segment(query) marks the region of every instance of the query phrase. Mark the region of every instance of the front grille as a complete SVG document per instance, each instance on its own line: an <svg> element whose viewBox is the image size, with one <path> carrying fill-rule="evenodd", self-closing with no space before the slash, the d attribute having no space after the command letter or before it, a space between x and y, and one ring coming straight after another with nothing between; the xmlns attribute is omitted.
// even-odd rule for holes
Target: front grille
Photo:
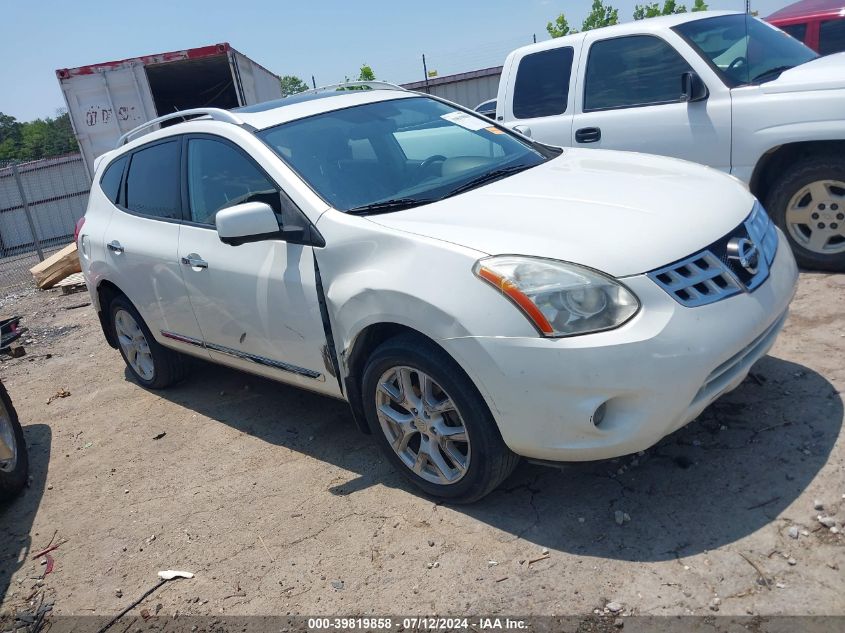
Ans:
<svg viewBox="0 0 845 633"><path fill-rule="evenodd" d="M739 226L701 251L665 267L649 272L648 276L678 302L686 307L696 307L713 303L742 292L752 292L768 278L770 266L775 256L778 243L777 231L759 202L755 202L752 212ZM738 243L747 251L753 247L757 249L756 267L749 264L754 263L751 257L743 258L735 250Z"/></svg>

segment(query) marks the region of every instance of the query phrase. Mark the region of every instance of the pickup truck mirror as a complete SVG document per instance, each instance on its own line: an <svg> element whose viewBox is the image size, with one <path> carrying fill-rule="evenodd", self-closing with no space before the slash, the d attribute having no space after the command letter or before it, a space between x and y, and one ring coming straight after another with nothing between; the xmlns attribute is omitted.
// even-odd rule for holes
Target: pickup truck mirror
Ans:
<svg viewBox="0 0 845 633"><path fill-rule="evenodd" d="M250 242L254 242L281 237L279 225L274 212L269 204L261 202L249 202L222 209L217 212L215 220L216 228L220 240L224 243L235 246Z"/></svg>
<svg viewBox="0 0 845 633"><path fill-rule="evenodd" d="M690 71L681 74L681 89L680 102L694 102L704 100L708 98L709 92L706 85L697 73Z"/></svg>

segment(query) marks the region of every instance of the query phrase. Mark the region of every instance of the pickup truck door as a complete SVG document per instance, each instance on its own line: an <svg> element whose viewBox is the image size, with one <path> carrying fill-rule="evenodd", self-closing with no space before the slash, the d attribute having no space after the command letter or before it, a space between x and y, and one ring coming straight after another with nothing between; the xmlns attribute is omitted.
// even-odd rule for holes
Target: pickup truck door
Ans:
<svg viewBox="0 0 845 633"><path fill-rule="evenodd" d="M567 44L554 46L554 41L544 44L545 48L532 48L526 53L517 52L509 61L509 70L502 77L506 82L504 99L499 99L503 105L504 120L509 127L539 141L553 145L566 146L571 144L572 123L574 110L576 77L583 35L567 37Z"/></svg>
<svg viewBox="0 0 845 633"><path fill-rule="evenodd" d="M575 146L633 151L671 156L697 162L728 172L731 168L731 98L729 90L697 54L676 33L642 34L608 38L597 31L586 34L579 70L571 144ZM704 81L709 93L705 99L693 102L681 101L682 74L694 71Z"/></svg>
<svg viewBox="0 0 845 633"><path fill-rule="evenodd" d="M178 250L181 272L201 332L202 342L212 359L218 362L330 395L340 395L337 380L331 375L323 354L326 339L320 309L312 247L271 239L234 246L222 243L213 224L216 211L234 204L253 201L267 202L281 216L283 204L292 204L277 185L246 152L223 138L209 135L190 135L185 139L186 171L185 204L190 214L180 229Z"/></svg>

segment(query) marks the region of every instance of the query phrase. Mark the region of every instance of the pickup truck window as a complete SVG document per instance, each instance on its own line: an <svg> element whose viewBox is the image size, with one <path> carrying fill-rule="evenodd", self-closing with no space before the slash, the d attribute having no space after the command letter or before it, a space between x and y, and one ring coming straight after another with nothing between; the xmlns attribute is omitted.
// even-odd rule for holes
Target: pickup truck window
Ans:
<svg viewBox="0 0 845 633"><path fill-rule="evenodd" d="M569 91L570 78L574 52L572 47L561 47L527 55L520 60L515 81L513 105L513 114L515 118L522 119L559 115L566 111Z"/></svg>
<svg viewBox="0 0 845 633"><path fill-rule="evenodd" d="M681 92L681 75L691 69L678 52L662 39L654 36L638 35L596 41L590 48L586 71L584 106L584 111L590 111L670 103L678 103Z"/></svg>
<svg viewBox="0 0 845 633"><path fill-rule="evenodd" d="M729 87L774 80L784 71L819 57L816 53L797 40L775 27L745 14L735 14L697 20L678 25L673 29L688 41L696 51L721 77Z"/></svg>
<svg viewBox="0 0 845 633"><path fill-rule="evenodd" d="M825 21L820 24L819 45L819 52L824 55L845 51L845 17L840 19Z"/></svg>
<svg viewBox="0 0 845 633"><path fill-rule="evenodd" d="M779 28L800 42L804 42L805 40L807 28L807 23L799 23L795 24L780 26Z"/></svg>

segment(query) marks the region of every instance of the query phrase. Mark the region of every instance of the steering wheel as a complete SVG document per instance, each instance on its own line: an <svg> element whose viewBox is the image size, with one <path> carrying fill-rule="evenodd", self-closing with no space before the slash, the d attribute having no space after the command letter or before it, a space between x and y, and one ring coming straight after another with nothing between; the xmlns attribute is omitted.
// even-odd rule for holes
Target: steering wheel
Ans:
<svg viewBox="0 0 845 633"><path fill-rule="evenodd" d="M732 61L727 68L727 72L733 70L741 65L747 64L747 59L743 56L739 56Z"/></svg>
<svg viewBox="0 0 845 633"><path fill-rule="evenodd" d="M419 172L423 172L431 166L437 162L442 162L448 159L445 156L437 154L439 155L432 155L425 159L418 165L417 170Z"/></svg>

